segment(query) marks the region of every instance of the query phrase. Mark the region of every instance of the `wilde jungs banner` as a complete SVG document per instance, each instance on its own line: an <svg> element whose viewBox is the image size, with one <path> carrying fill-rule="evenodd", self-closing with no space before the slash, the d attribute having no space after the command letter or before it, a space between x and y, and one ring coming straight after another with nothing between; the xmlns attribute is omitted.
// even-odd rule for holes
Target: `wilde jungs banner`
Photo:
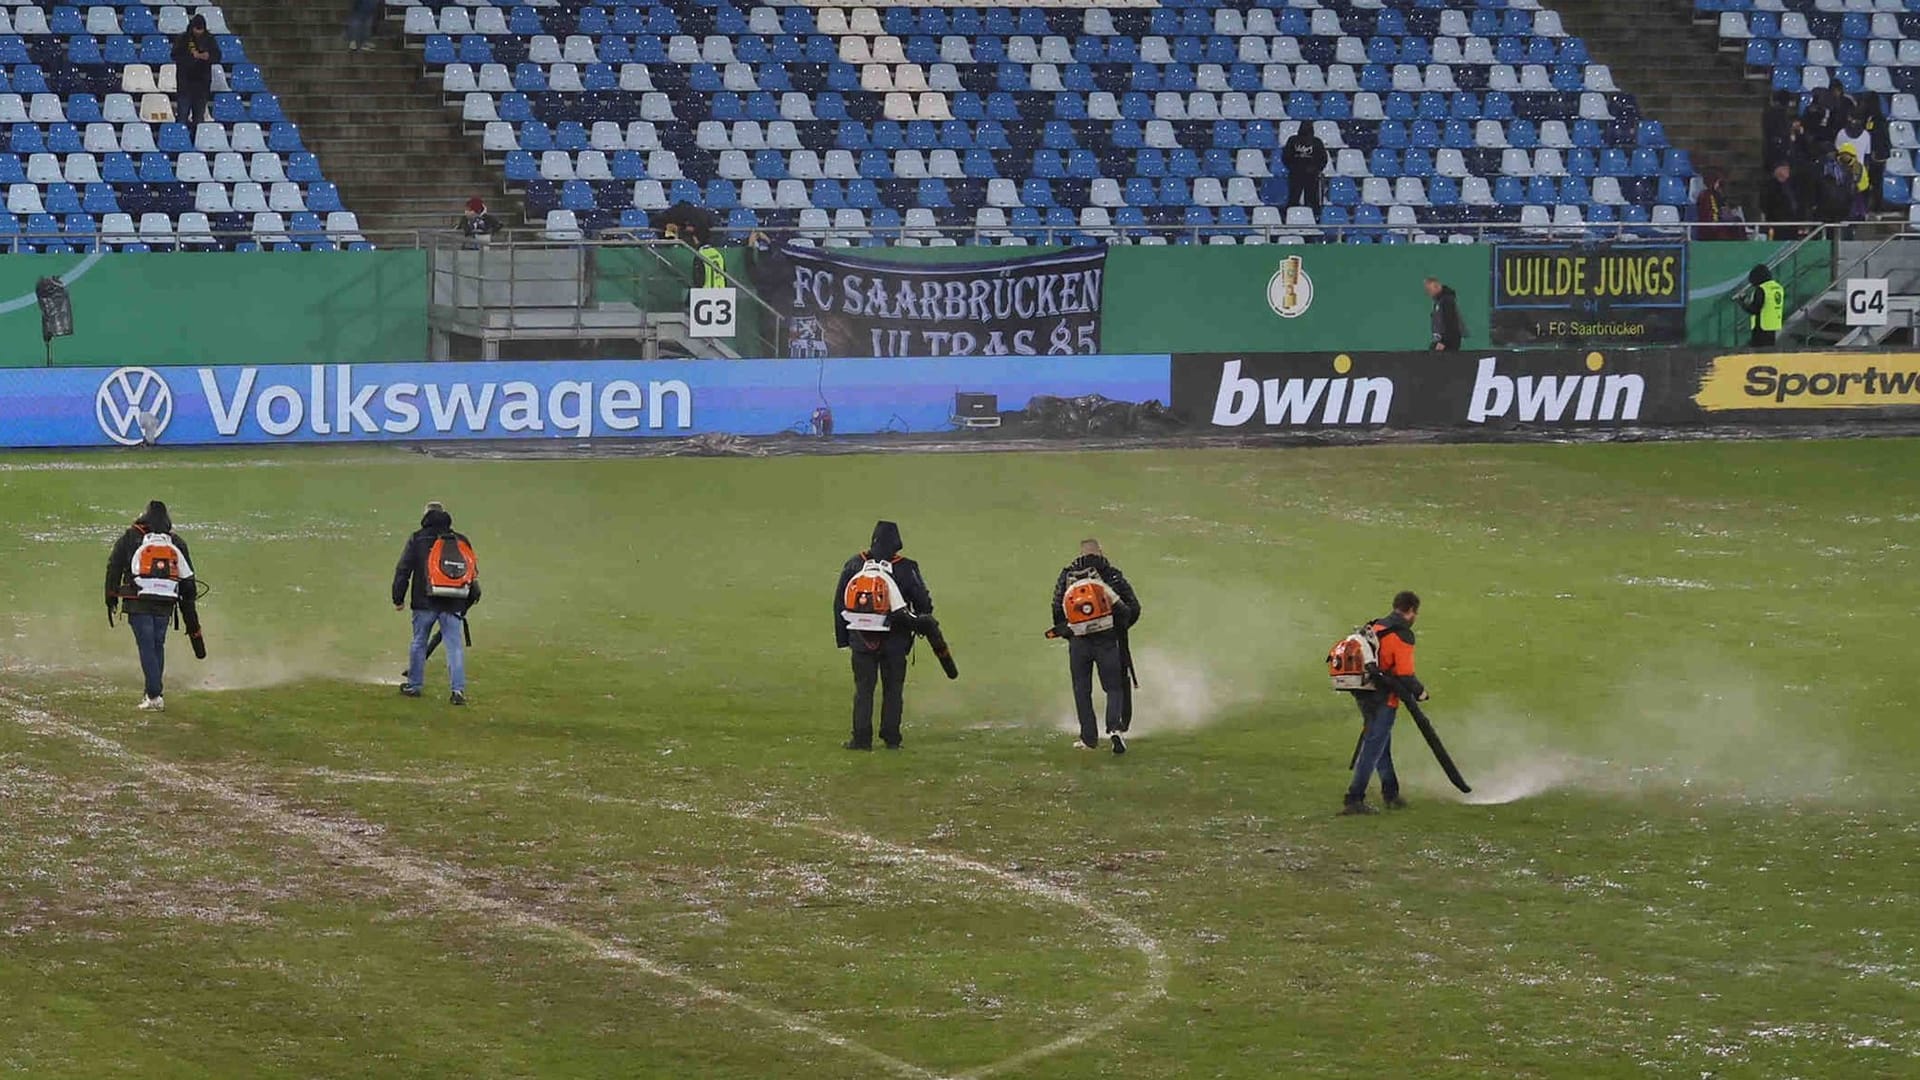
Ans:
<svg viewBox="0 0 1920 1080"><path fill-rule="evenodd" d="M1106 249L1097 248L987 262L932 264L873 260L826 250L787 246L756 266L757 285L782 317L787 357L1089 356L1099 352Z"/></svg>
<svg viewBox="0 0 1920 1080"><path fill-rule="evenodd" d="M1920 353L1722 352L1692 349L1519 350L1454 353L1187 354L1174 357L1171 410L1191 425L1248 432L1372 429L1618 428L1732 424L1755 426L1885 420L1920 421Z"/></svg>
<svg viewBox="0 0 1920 1080"><path fill-rule="evenodd" d="M1675 344L1685 341L1687 297L1687 246L1683 243L1634 243L1594 244L1552 243L1496 245L1492 262L1492 302L1490 338L1495 345L1562 344L1568 346Z"/></svg>

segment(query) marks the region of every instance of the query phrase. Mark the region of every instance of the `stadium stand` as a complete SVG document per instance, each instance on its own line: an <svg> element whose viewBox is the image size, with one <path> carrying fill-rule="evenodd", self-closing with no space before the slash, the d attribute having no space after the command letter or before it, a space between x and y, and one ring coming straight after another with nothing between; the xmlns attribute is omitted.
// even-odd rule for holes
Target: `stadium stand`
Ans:
<svg viewBox="0 0 1920 1080"><path fill-rule="evenodd" d="M1800 94L1799 106L1803 111L1814 91L1836 84L1856 98L1875 97L1888 120L1889 154L1880 193L1887 206L1907 209L1913 220L1920 223L1920 207L1911 207L1915 173L1914 152L1920 145L1914 127L1920 115L1920 0L1693 0L1696 13L1718 19L1718 33L1724 47L1743 50L1748 69L1763 74L1773 88Z"/></svg>
<svg viewBox="0 0 1920 1080"><path fill-rule="evenodd" d="M1274 0L1121 5L973 6L760 6L723 0L616 0L518 5L417 0L397 4L409 42L528 210L561 236L646 226L650 214L682 201L706 206L733 229L784 228L824 242L954 242L942 228L1001 243L1126 241L1227 243L1333 234L1348 241L1473 239L1472 225L1498 223L1569 236L1676 225L1685 220L1694 165L1551 12L1532 0ZM1309 124L1334 153L1321 215L1288 203L1276 152L1297 126Z"/></svg>
<svg viewBox="0 0 1920 1080"><path fill-rule="evenodd" d="M8 130L8 145L0 155L0 185L6 192L0 216L0 240L15 252L222 250L322 250L368 247L355 215L347 210L235 35L217 6L189 7L128 2L75 6L9 1L0 7L0 121ZM192 129L174 119L171 41L196 13L205 16L224 53L208 121Z"/></svg>

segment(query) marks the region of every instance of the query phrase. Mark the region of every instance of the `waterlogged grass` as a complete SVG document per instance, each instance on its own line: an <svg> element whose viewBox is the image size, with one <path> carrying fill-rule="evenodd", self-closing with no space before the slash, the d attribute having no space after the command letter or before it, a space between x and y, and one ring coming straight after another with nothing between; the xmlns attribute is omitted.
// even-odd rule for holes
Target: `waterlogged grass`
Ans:
<svg viewBox="0 0 1920 1080"><path fill-rule="evenodd" d="M0 463L0 940L0 1071L32 1076L1236 1077L1909 1076L1920 1070L1920 804L1908 633L1920 495L1913 442L1872 442L575 462L438 461L395 451L18 457ZM845 754L846 662L827 636L830 578L879 515L897 518L924 565L964 673L951 684L927 661L912 670L906 753ZM1396 747L1413 810L1366 820L1334 818L1354 731L1350 705L1320 688L1324 646L1403 586L1427 596L1420 650L1437 720L1477 794L1452 794L1409 729ZM1041 639L1052 576L1083 535L1099 535L1141 591L1139 738L1126 758L1069 751L1064 654ZM106 547L134 510L167 498L209 582L207 663L177 647L166 715L137 714L134 651L95 598ZM475 614L471 708L396 696L406 622L386 602L391 563L426 498L445 499L479 548L488 599Z"/></svg>

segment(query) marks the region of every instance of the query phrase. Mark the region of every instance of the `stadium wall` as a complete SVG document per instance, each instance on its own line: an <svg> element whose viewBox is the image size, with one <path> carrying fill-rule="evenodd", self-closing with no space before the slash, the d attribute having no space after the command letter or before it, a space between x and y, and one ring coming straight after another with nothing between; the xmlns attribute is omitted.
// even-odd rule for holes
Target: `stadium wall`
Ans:
<svg viewBox="0 0 1920 1080"><path fill-rule="evenodd" d="M76 310L76 334L54 343L55 366L412 362L426 357L428 289L425 254L414 250L353 253L3 255L0 263L0 367L33 367L45 364L34 284L45 275L66 279ZM1428 337L1428 305L1419 283L1431 274L1457 289L1469 349L1488 346L1492 247L1477 245L1415 246L1315 245L1311 246L1113 247L1108 257L1101 346L1109 354L1243 351L1373 351L1422 349ZM1779 249L1771 242L1694 243L1689 266L1688 344L1734 346L1744 337L1727 298L1751 267ZM603 300L636 302L651 310L679 310L688 276L640 252L614 248L599 253L597 287ZM1311 287L1310 301L1283 316L1270 292L1280 260L1296 255ZM981 259L981 248L862 249L861 256L927 264ZM746 305L738 340L763 341L761 313Z"/></svg>

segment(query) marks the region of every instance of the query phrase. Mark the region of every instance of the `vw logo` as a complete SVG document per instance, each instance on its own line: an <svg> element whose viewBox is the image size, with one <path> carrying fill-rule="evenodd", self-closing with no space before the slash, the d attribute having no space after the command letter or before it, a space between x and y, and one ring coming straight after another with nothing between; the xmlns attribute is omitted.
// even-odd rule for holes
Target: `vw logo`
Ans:
<svg viewBox="0 0 1920 1080"><path fill-rule="evenodd" d="M101 429L108 438L121 445L134 446L146 441L156 441L172 420L174 404L171 388L159 373L145 367L126 367L114 371L105 378L96 393L96 418Z"/></svg>

